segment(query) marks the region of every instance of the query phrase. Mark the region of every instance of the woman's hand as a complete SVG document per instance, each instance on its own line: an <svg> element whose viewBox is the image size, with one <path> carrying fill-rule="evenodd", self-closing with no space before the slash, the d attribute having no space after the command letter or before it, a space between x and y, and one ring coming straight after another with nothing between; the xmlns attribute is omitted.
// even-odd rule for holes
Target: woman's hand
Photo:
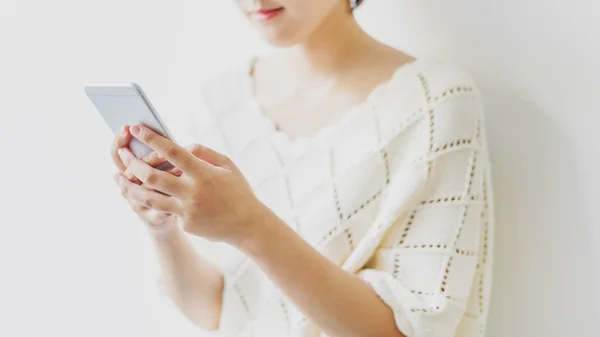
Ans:
<svg viewBox="0 0 600 337"><path fill-rule="evenodd" d="M124 125L114 139L111 145L110 150L111 156L119 171L123 173L128 179L137 184L142 184L142 182L129 171L127 171L127 167L123 164L118 152L119 149L128 145L132 136L129 130L129 125ZM153 167L157 167L168 161L161 157L154 151L141 159ZM177 175L181 175L181 171L174 167L172 167L164 171Z"/></svg>
<svg viewBox="0 0 600 337"><path fill-rule="evenodd" d="M148 207L149 203L144 199L139 200L133 196L142 195L148 191L155 191L152 189L147 190L147 185L144 184L131 173L123 163L118 153L119 149L127 146L131 138L128 125L125 125L116 136L111 146L111 156L115 164L121 173L114 176L115 179L121 186L122 195L126 198L132 209L142 220L146 224L153 234L157 234L165 232L171 229L176 225L177 219L174 215ZM157 156L157 152L153 152L141 159L153 167L157 167L163 164L166 160ZM123 187L127 184L121 184L121 180L126 178L131 182L141 186L137 187ZM177 176L181 175L181 171L174 167L166 171Z"/></svg>
<svg viewBox="0 0 600 337"><path fill-rule="evenodd" d="M237 246L253 233L253 226L258 223L258 215L266 209L258 199L244 176L230 159L222 154L198 144L194 144L187 149L143 126L134 126L129 129L132 135L153 149L163 158L183 173L179 176L156 169L143 160L136 158L127 147L119 148L118 155L127 171L138 177L147 188L138 185L124 178L120 180L121 188L126 190L129 198L151 209L177 216L183 229L188 233L204 237L210 240L227 242Z"/></svg>
<svg viewBox="0 0 600 337"><path fill-rule="evenodd" d="M147 226L151 233L154 235L165 233L175 228L177 224L177 218L171 213L159 209L166 202L169 202L164 199L170 197L160 194L159 192L147 189L145 186L131 182L122 173L118 173L113 177L120 186L121 193L127 200L131 208Z"/></svg>
<svg viewBox="0 0 600 337"><path fill-rule="evenodd" d="M125 172L126 166L122 162L118 154L118 150L122 147L127 146L131 138L131 134L129 132L129 127L130 126L126 125L121 128L120 132L116 135L111 145L110 149L110 153L114 163L117 167L120 172Z"/></svg>

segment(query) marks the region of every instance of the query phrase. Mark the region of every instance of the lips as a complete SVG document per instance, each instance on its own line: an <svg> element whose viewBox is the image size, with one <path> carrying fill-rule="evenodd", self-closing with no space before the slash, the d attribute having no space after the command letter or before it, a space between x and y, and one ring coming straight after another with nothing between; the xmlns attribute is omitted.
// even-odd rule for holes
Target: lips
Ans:
<svg viewBox="0 0 600 337"><path fill-rule="evenodd" d="M263 22L268 21L273 19L277 16L283 11L283 7L278 7L280 8L265 9L261 9L252 13L252 16L257 20Z"/></svg>

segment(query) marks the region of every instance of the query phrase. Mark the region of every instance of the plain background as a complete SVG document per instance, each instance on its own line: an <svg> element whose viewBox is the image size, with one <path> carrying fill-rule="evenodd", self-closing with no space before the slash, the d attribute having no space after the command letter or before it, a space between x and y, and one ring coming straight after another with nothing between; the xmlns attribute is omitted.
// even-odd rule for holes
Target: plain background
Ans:
<svg viewBox="0 0 600 337"><path fill-rule="evenodd" d="M229 1L183 0L0 0L0 215L0 336L22 337L37 336L199 336L203 335L155 292L156 265L151 247L140 223L127 206L111 177L115 170L108 155L112 135L83 93L84 83L131 79L141 84L175 135L183 128L185 113L198 107L194 97L202 80L232 63L240 62L253 53L269 51ZM494 287L488 337L600 336L600 237L598 147L600 143L598 97L600 86L600 24L592 21L600 6L591 0L530 0L524 1L476 0L434 1L368 0L357 15L367 32L415 56L438 56L454 60L474 76L484 95L489 143L492 155L497 218Z"/></svg>

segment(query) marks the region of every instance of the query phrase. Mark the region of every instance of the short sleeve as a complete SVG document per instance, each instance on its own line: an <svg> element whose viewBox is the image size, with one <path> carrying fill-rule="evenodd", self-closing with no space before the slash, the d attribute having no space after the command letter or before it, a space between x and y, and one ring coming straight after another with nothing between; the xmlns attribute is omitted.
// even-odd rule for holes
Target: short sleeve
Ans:
<svg viewBox="0 0 600 337"><path fill-rule="evenodd" d="M260 270L257 265L240 251L224 243L215 243L213 253L219 260L215 262L223 273L224 287L222 297L222 304L220 318L219 328L213 333L219 336L233 336L250 327L251 318L249 308L254 306L258 300L259 287L261 276Z"/></svg>
<svg viewBox="0 0 600 337"><path fill-rule="evenodd" d="M482 113L478 94L468 91L445 99L436 104L432 104L420 121L426 125L428 145L422 155L415 158L413 164L396 171L391 178L396 180L395 186L406 186L417 178L409 173L412 168L423 168L427 171L424 186L410 204L396 205L405 201L393 198L394 191L390 191L389 196L384 202L385 206L402 210L393 218L392 223L367 263L356 274L370 285L379 296L393 311L398 329L408 337L434 337L454 336L463 317L470 297L481 254L481 244L485 212L484 202L487 198L484 177L488 166L486 149L481 134Z"/></svg>
<svg viewBox="0 0 600 337"><path fill-rule="evenodd" d="M256 282L256 277L259 277L259 269L239 253L235 252L229 247L222 243L211 242L204 239L188 235L188 240L196 251L199 254L209 262L217 266L223 273L224 286L223 289L219 328L215 330L209 331L200 329L205 336L231 336L241 331L249 326L249 316L247 311L247 307L250 303L251 298L245 294L251 294L257 292L253 287ZM156 278L156 290L161 304L164 308L169 310L169 314L178 309L174 306L165 289L163 282L163 276L159 274Z"/></svg>

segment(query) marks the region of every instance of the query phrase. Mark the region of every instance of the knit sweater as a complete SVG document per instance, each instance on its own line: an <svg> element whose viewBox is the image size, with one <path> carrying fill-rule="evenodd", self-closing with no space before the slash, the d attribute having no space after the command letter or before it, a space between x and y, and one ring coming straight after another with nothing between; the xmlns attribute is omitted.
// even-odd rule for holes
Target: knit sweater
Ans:
<svg viewBox="0 0 600 337"><path fill-rule="evenodd" d="M374 88L363 103L346 112L339 121L323 128L315 136L291 137L263 114L252 89L252 81L247 64L231 68L208 80L202 90L204 109L189 114L187 130L192 141L208 146L230 157L246 177L259 199L308 243L340 267L364 280L392 310L398 329L408 337L484 336L492 276L493 210L490 170L480 94L471 77L462 69L450 61L434 59L417 59L398 68L389 79ZM225 285L219 335L227 336L281 337L285 336L308 337L325 336L261 270L256 263L237 250L223 244L215 244L213 257L224 274Z"/></svg>

